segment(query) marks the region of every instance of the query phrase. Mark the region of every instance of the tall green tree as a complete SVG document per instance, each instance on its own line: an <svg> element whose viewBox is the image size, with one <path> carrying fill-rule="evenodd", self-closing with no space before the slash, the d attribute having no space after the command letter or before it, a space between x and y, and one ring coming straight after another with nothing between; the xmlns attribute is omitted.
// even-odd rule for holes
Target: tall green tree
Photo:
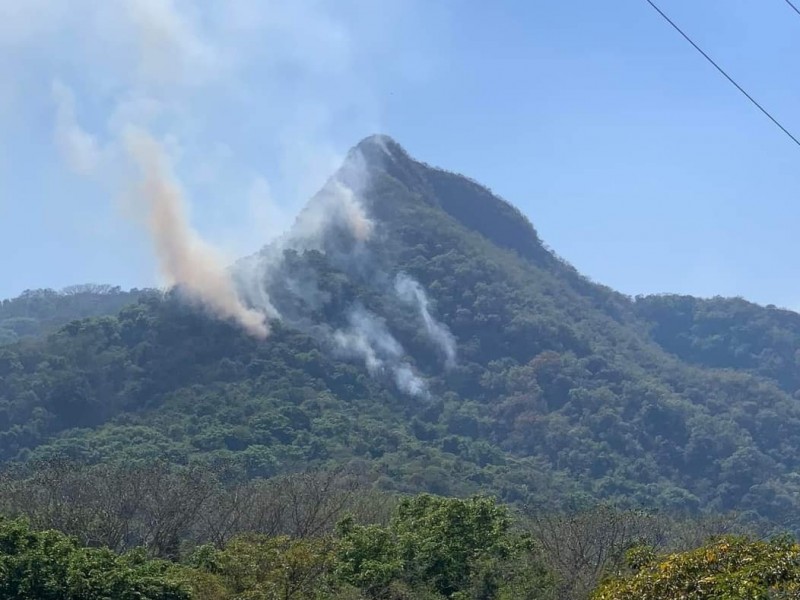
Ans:
<svg viewBox="0 0 800 600"><path fill-rule="evenodd" d="M82 548L74 539L55 531L33 532L24 521L0 519L0 598L18 600L190 600L191 596L187 586L182 582L177 570L168 563L147 558L143 552L137 551L120 556L106 549Z"/></svg>
<svg viewBox="0 0 800 600"><path fill-rule="evenodd" d="M372 598L391 597L391 588L400 582L408 589L437 598L479 598L485 600L505 598L514 590L517 598L540 598L547 588L547 577L541 567L528 563L532 571L511 573L504 567L510 564L519 564L522 557L530 556L530 547L524 539L511 532L508 509L489 498L477 497L466 499L446 498L424 494L401 501L388 527L355 525L351 520L341 523L337 567L340 577L363 590Z"/></svg>

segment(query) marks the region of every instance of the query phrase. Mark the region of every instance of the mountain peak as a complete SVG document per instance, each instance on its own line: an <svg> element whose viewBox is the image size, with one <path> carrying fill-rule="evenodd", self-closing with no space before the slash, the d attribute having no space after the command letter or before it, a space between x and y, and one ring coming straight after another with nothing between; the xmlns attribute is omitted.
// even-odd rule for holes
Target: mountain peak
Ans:
<svg viewBox="0 0 800 600"><path fill-rule="evenodd" d="M359 181L365 170L373 174L381 172L389 176L406 188L408 194L440 209L468 229L482 235L498 246L512 250L530 259L550 263L553 257L543 246L532 224L517 208L493 193L490 189L468 177L430 165L411 156L397 141L385 134L373 134L363 139L351 149L339 176L344 182Z"/></svg>
<svg viewBox="0 0 800 600"><path fill-rule="evenodd" d="M391 155L397 150L405 154L405 150L403 150L399 143L394 140L391 136L384 134L372 134L362 139L354 148L358 149L362 151L379 150L386 154Z"/></svg>
<svg viewBox="0 0 800 600"><path fill-rule="evenodd" d="M374 134L364 138L349 151L348 158L358 160L368 167L375 167L384 169L391 163L401 160L409 160L410 156L401 145L388 135L382 134Z"/></svg>

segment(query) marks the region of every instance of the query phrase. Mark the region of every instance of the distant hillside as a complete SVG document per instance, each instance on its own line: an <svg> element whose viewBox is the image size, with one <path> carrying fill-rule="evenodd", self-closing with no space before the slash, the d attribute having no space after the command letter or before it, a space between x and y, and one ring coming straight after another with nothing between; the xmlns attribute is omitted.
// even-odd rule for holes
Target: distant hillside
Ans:
<svg viewBox="0 0 800 600"><path fill-rule="evenodd" d="M72 320L104 315L116 314L122 307L135 301L146 292L142 290L123 291L118 287L107 285L79 285L66 288L60 291L50 289L28 290L16 298L1 300L0 305L0 345L13 342L19 339L40 336L50 332Z"/></svg>
<svg viewBox="0 0 800 600"><path fill-rule="evenodd" d="M396 142L382 136L365 139L352 152L342 170L308 206L313 216L334 197L336 179L357 186L375 232L365 241L334 219L311 240L269 248L241 263L243 284L266 292L282 319L263 343L182 303L179 293L143 297L116 315L71 322L46 340L0 349L0 460L11 461L63 455L90 461L168 459L178 463L208 462L243 477L267 476L311 465L351 464L374 472L382 487L453 494L487 491L514 502L561 504L601 498L619 503L685 511L737 511L794 525L800 510L800 406L793 397L796 368L786 361L799 347L788 323L798 316L752 307L715 321L703 303L656 298L635 301L586 279L544 247L532 225L520 212L473 181L414 160ZM768 369L770 351L786 360L779 368ZM455 356L448 356L447 343L455 340Z"/></svg>
<svg viewBox="0 0 800 600"><path fill-rule="evenodd" d="M739 298L722 298L702 299L689 296L661 295L636 298L636 311L652 324L652 338L665 349L685 361L702 366L742 370L774 380L787 392L794 393L800 388L800 314L775 307L762 307Z"/></svg>

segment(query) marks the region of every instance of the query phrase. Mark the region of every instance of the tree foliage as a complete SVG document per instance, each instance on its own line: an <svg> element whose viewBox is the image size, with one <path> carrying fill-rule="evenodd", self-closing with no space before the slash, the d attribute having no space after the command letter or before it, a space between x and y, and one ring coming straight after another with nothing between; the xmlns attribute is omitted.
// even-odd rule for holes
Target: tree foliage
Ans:
<svg viewBox="0 0 800 600"><path fill-rule="evenodd" d="M218 544L207 538L187 536L168 560L153 559L153 546L134 547L120 554L103 547L86 547L58 530L32 526L25 520L0 518L0 597L43 600L586 600L738 600L796 598L800 591L800 546L788 535L768 542L742 536L717 536L698 547L687 544L683 529L714 531L714 525L695 521L671 521L628 511L616 511L606 506L570 515L521 515L487 497L445 498L425 494L400 499L387 521L374 521L374 515L346 516L335 529L305 529L303 534L242 532ZM353 498L348 507L358 506Z"/></svg>
<svg viewBox="0 0 800 600"><path fill-rule="evenodd" d="M758 600L797 598L800 593L800 545L788 538L781 538L770 542L756 541L741 537L723 537L702 547L686 552L657 557L643 549L638 549L630 554L633 565L637 570L631 575L611 579L603 584L593 595L594 600Z"/></svg>
<svg viewBox="0 0 800 600"><path fill-rule="evenodd" d="M116 286L87 284L67 287L60 291L50 289L26 290L20 296L0 302L0 346L20 339L40 337L73 320L97 316L116 314L122 308L146 294L154 294L153 290L136 290L124 291Z"/></svg>
<svg viewBox="0 0 800 600"><path fill-rule="evenodd" d="M119 556L106 549L83 548L74 540L57 531L32 531L24 521L0 519L0 597L10 599L65 600L188 600L192 597L174 567L168 563L146 558L142 552L134 552Z"/></svg>
<svg viewBox="0 0 800 600"><path fill-rule="evenodd" d="M340 573L349 582L365 589L374 597L385 595L388 584L398 578L412 587L427 585L435 592L445 597L460 593L464 594L476 584L476 577L491 575L485 568L488 563L499 563L511 557L518 549L509 533L509 517L506 509L485 498L474 497L468 500L449 499L427 495L422 495L400 501L395 515L388 527L370 526L356 526L346 520L339 526L342 539Z"/></svg>

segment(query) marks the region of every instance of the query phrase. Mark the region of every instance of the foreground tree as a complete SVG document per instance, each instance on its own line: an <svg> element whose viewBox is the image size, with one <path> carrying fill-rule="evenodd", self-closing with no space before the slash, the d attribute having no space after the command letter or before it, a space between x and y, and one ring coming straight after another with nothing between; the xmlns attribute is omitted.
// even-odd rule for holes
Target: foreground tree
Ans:
<svg viewBox="0 0 800 600"><path fill-rule="evenodd" d="M191 598L187 587L181 582L179 573L175 567L165 562L146 558L142 551L119 556L109 550L80 547L74 539L55 531L33 532L24 521L0 519L0 599L63 600L186 600Z"/></svg>
<svg viewBox="0 0 800 600"><path fill-rule="evenodd" d="M599 587L593 595L593 600L786 600L800 598L800 545L785 537L768 542L755 541L742 537L725 537L691 551L658 557L650 550L642 547L629 552L632 574L611 579Z"/></svg>
<svg viewBox="0 0 800 600"><path fill-rule="evenodd" d="M559 578L559 596L565 598L586 598L608 572L617 572L625 565L625 552L635 545L647 544L659 548L664 544L666 521L658 516L635 510L620 510L608 505L601 505L590 509L574 512L560 512L556 513L528 511L526 525L541 552L545 565Z"/></svg>
<svg viewBox="0 0 800 600"><path fill-rule="evenodd" d="M330 542L323 538L300 540L284 536L274 537L251 535L234 539L221 551L209 545L198 548L190 560L197 573L189 578L195 598L214 600L240 599L253 600L314 600L338 597L339 588L331 575L335 556Z"/></svg>
<svg viewBox="0 0 800 600"><path fill-rule="evenodd" d="M343 580L361 589L369 598L442 598L487 600L513 598L521 600L548 597L551 581L539 562L534 557L528 541L510 531L509 510L489 498L475 497L465 500L424 494L402 500L388 526L357 526L351 520L341 523L337 570Z"/></svg>

